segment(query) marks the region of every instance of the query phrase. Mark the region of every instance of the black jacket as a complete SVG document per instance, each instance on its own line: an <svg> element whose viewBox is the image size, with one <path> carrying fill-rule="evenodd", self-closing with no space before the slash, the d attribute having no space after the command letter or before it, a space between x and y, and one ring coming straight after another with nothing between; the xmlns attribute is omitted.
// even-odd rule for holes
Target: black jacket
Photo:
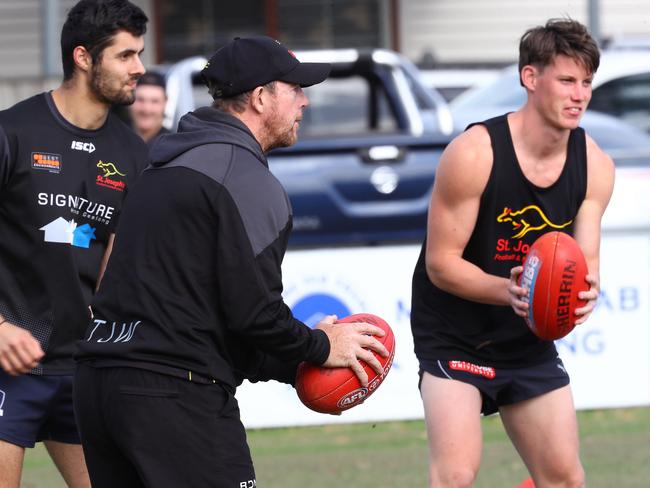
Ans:
<svg viewBox="0 0 650 488"><path fill-rule="evenodd" d="M295 318L282 298L281 265L292 224L291 208L286 192L270 171L261 147L245 125L233 116L211 108L202 108L181 118L178 133L162 135L151 150L151 164L127 200L117 232L115 246L100 289L93 304L95 316L83 341L78 346L77 360L116 363L137 362L140 367L148 364L169 366L201 374L234 386L246 378L253 380L275 379L293 383L296 365L303 359L322 364L329 354L329 342L323 331L313 330Z"/></svg>

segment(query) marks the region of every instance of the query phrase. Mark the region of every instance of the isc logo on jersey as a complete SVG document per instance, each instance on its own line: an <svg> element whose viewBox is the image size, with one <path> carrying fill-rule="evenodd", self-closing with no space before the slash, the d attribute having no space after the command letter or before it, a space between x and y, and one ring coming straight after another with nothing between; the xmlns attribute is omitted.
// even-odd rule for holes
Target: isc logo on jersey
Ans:
<svg viewBox="0 0 650 488"><path fill-rule="evenodd" d="M94 152L96 148L95 147L93 143L90 143L78 141L72 141L71 146L72 149L76 150L85 151L90 153Z"/></svg>

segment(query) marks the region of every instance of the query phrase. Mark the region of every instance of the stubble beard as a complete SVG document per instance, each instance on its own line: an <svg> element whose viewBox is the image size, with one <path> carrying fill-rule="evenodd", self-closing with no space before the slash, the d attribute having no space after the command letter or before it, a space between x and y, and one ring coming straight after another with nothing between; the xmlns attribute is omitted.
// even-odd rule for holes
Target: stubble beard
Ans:
<svg viewBox="0 0 650 488"><path fill-rule="evenodd" d="M270 136L266 151L270 151L272 149L283 147L288 147L294 145L297 141L297 133L294 129L294 122L289 129L285 130L282 128L283 122L276 111L266 124L266 133Z"/></svg>
<svg viewBox="0 0 650 488"><path fill-rule="evenodd" d="M120 82L118 78L109 74L102 69L101 59L99 62L93 65L91 73L90 84L90 90L100 102L113 106L120 106L131 105L135 100L135 90L127 91L123 89L124 85Z"/></svg>
<svg viewBox="0 0 650 488"><path fill-rule="evenodd" d="M267 150L284 147L289 147L293 145L297 142L297 137L294 133L292 128L291 130L283 133L273 140L269 146Z"/></svg>

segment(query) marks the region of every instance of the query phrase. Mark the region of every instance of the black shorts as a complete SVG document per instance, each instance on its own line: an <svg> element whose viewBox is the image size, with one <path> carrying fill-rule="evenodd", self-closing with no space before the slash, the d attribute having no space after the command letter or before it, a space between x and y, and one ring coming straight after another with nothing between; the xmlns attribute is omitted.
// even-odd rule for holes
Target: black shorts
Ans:
<svg viewBox="0 0 650 488"><path fill-rule="evenodd" d="M422 379L423 371L439 378L453 379L473 385L480 391L482 398L482 414L487 415L496 413L501 406L512 404L536 397L548 392L568 385L570 381L569 377L560 358L556 358L533 366L512 369L504 368L497 368L472 362L464 361L441 360L433 361L420 361L420 384Z"/></svg>
<svg viewBox="0 0 650 488"><path fill-rule="evenodd" d="M136 368L114 367L95 368L82 363L78 365L75 377L75 408L85 456L93 487L182 487L256 487L255 475L243 425L240 420L238 405L233 393L220 384L200 384L176 377Z"/></svg>
<svg viewBox="0 0 650 488"><path fill-rule="evenodd" d="M50 440L73 444L81 444L75 421L73 409L72 375L57 376L24 374L19 376L12 376L0 369L0 439L21 447L34 447L35 442Z"/></svg>

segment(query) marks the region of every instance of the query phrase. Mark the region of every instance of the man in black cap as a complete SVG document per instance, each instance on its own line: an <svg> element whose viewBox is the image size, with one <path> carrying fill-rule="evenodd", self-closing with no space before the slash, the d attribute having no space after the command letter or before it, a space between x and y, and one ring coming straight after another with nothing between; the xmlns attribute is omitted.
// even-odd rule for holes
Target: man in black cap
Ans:
<svg viewBox="0 0 650 488"><path fill-rule="evenodd" d="M379 373L382 369L372 350L386 357L387 351L372 335L383 335L383 330L366 323L334 324L335 316L328 316L313 330L295 318L282 298L281 264L292 225L291 209L284 189L268 169L265 153L272 148L291 145L296 141L298 126L308 101L302 88L325 80L330 65L300 63L284 46L269 37L237 38L218 51L202 72L215 103L183 116L177 134L162 135L151 151L152 165L142 174L142 182L131 194L123 212L112 257L93 305L95 315L84 340L78 344L75 406L93 487L137 486L174 487L183 486L256 487L254 471L234 392L242 380L295 382L296 366L304 360L330 367L351 367L365 386L368 379L359 360L365 361Z"/></svg>

